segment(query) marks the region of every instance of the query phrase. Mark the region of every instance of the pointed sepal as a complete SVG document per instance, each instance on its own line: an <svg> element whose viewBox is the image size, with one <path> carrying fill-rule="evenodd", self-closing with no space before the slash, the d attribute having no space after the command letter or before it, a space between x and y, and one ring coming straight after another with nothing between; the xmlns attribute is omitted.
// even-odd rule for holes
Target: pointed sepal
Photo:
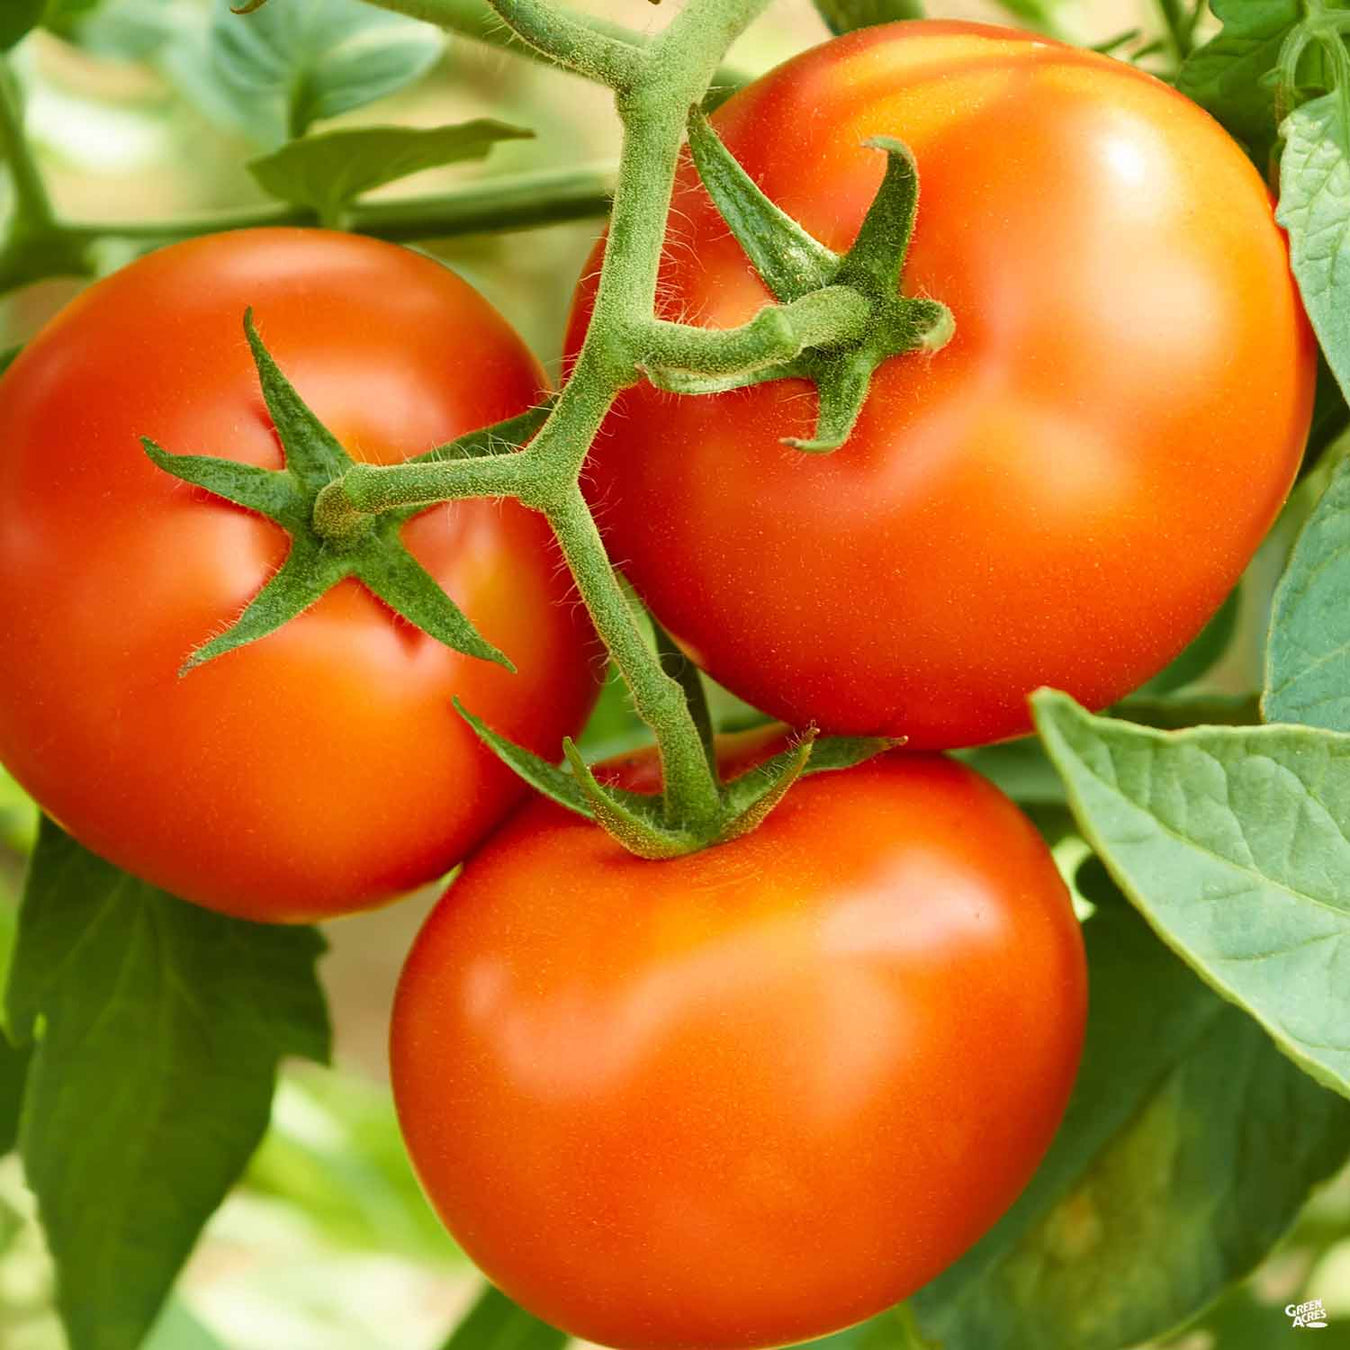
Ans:
<svg viewBox="0 0 1350 1350"><path fill-rule="evenodd" d="M262 588L228 629L190 654L178 674L185 675L195 668L268 636L305 611L348 574L347 563L312 544L296 540L281 567Z"/></svg>
<svg viewBox="0 0 1350 1350"><path fill-rule="evenodd" d="M801 451L814 454L829 453L841 447L852 433L867 397L875 364L867 353L821 361L815 378L819 402L815 435L808 439L783 437L783 443Z"/></svg>
<svg viewBox="0 0 1350 1350"><path fill-rule="evenodd" d="M830 285L850 288L869 302L870 315L862 336L829 349L809 348L792 361L730 376L710 376L668 371L647 372L649 380L658 387L682 394L712 394L783 378L803 377L816 384L819 395L818 427L810 438L785 438L785 444L809 453L830 453L847 443L865 403L875 369L890 357L917 350L936 352L951 338L955 327L950 311L937 300L902 295L901 282L919 203L919 176L913 153L899 140L880 136L865 143L887 154L886 172L852 246L842 258L830 251L770 201L725 147L702 114L694 110L689 117L689 140L694 162L715 205L766 285L783 304Z"/></svg>
<svg viewBox="0 0 1350 1350"><path fill-rule="evenodd" d="M486 427L477 429L404 462L410 464L439 462L457 459L480 458L506 453L513 453L523 447L542 426L551 412L556 396L551 396L524 413Z"/></svg>
<svg viewBox="0 0 1350 1350"><path fill-rule="evenodd" d="M307 508L303 492L289 475L230 459L168 452L148 437L142 436L141 441L146 454L159 469L184 482L201 488L225 500L273 519L291 531L302 527L307 519Z"/></svg>
<svg viewBox="0 0 1350 1350"><path fill-rule="evenodd" d="M834 278L835 284L851 285L869 295L892 300L898 292L917 212L919 180L914 155L904 143L889 137L875 137L864 143L887 154L888 160L882 184L871 204L853 244L840 263Z"/></svg>
<svg viewBox="0 0 1350 1350"><path fill-rule="evenodd" d="M755 830L783 799L805 771L811 758L816 732L810 728L796 743L763 763L752 768L726 785L724 795L727 811L727 821L718 837L718 843L728 842Z"/></svg>
<svg viewBox="0 0 1350 1350"><path fill-rule="evenodd" d="M162 471L275 522L292 537L286 562L258 593L231 627L189 655L180 674L269 635L317 601L328 589L353 576L396 613L453 650L515 670L509 658L481 634L404 545L399 529L420 506L362 518L337 541L316 524L316 507L321 495L354 466L351 458L295 390L263 343L250 311L245 313L244 326L265 402L284 454L284 468L271 470L229 459L169 452L150 438L141 437L147 457ZM513 451L534 433L547 415L547 406L468 434L419 458L469 458Z"/></svg>
<svg viewBox="0 0 1350 1350"><path fill-rule="evenodd" d="M648 860L666 860L694 851L700 847L700 841L683 831L673 830L664 823L663 799L659 796L620 792L599 782L570 737L563 742L563 749L574 779L585 795L595 820L631 853Z"/></svg>
<svg viewBox="0 0 1350 1350"><path fill-rule="evenodd" d="M905 738L828 736L817 739L814 743L810 760L804 772L809 776L818 773L849 769L877 756L905 745Z"/></svg>
<svg viewBox="0 0 1350 1350"><path fill-rule="evenodd" d="M701 111L694 107L689 114L688 135L692 157L704 185L727 224L768 287L784 304L831 283L840 258L806 231L763 193L718 137Z"/></svg>
<svg viewBox="0 0 1350 1350"><path fill-rule="evenodd" d="M402 544L395 529L386 529L362 546L351 560L352 573L391 609L444 645L463 654L494 662L514 674L517 668L502 651L482 637L460 608Z"/></svg>
<svg viewBox="0 0 1350 1350"><path fill-rule="evenodd" d="M250 308L245 314L244 327L267 409L285 450L286 470L315 491L343 473L353 462L338 441L303 400L282 372L261 339Z"/></svg>
<svg viewBox="0 0 1350 1350"><path fill-rule="evenodd" d="M470 711L457 698L452 702L456 711L490 750L529 785L557 804L587 819L595 819L595 814L586 795L575 777L498 733Z"/></svg>

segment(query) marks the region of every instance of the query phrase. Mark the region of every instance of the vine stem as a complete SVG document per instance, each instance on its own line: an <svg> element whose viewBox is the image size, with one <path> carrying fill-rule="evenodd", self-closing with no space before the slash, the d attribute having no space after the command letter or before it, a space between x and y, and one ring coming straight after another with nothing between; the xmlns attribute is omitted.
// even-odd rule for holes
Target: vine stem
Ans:
<svg viewBox="0 0 1350 1350"><path fill-rule="evenodd" d="M614 187L614 164L495 176L441 194L353 204L344 211L343 227L352 232L398 242L446 238L489 231L496 232L603 217L608 211ZM312 226L318 220L313 210L282 205L179 220L122 222L57 222L54 227L69 238L91 242L110 239L154 245L211 233L270 226Z"/></svg>
<svg viewBox="0 0 1350 1350"><path fill-rule="evenodd" d="M481 43L552 64L555 59L521 36L508 25L487 0L366 0L375 6L429 23ZM569 16L569 21L601 36L640 51L649 43L648 38L623 26L589 14L579 13ZM750 76L738 68L722 65L712 79L712 87L724 93L750 81Z"/></svg>
<svg viewBox="0 0 1350 1350"><path fill-rule="evenodd" d="M17 82L6 64L0 67L0 158L8 164L15 197L16 220L24 232L35 235L51 232L55 227L53 208L24 130L23 113Z"/></svg>
<svg viewBox="0 0 1350 1350"><path fill-rule="evenodd" d="M557 10L548 0L488 0L495 12L524 42L556 63L600 79L614 90L624 133L606 245L590 325L572 371L539 433L525 451L488 460L355 468L323 492L315 507L314 528L335 538L354 527L352 513L479 495L511 495L547 517L593 621L628 685L637 711L655 734L662 765L667 823L712 839L723 811L722 791L684 692L646 642L578 484L584 462L617 395L639 381L646 360L672 360L687 368L719 371L737 363L780 359L808 345L854 335L868 318L859 296L840 287L821 292L802 305L783 306L731 333L660 323L655 317L656 291L672 191L689 108L702 100L728 47L769 0L694 0L649 44L627 43ZM428 19L445 12L439 0L377 0L386 7Z"/></svg>

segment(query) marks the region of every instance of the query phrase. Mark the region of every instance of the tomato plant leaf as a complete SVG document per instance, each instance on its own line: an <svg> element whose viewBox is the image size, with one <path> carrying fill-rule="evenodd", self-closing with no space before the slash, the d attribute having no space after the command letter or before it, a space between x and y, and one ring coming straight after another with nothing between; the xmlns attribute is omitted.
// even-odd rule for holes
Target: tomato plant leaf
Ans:
<svg viewBox="0 0 1350 1350"><path fill-rule="evenodd" d="M9 1153L17 1142L22 1100L31 1052L30 1048L14 1045L4 1029L0 1027L0 1158ZM5 984L17 931L15 915L7 902L0 902L0 989Z"/></svg>
<svg viewBox="0 0 1350 1350"><path fill-rule="evenodd" d="M920 18L925 14L921 0L815 0L816 7L833 35L840 35L860 28L900 20Z"/></svg>
<svg viewBox="0 0 1350 1350"><path fill-rule="evenodd" d="M41 22L48 0L7 0L0 14L0 51L6 51L13 47Z"/></svg>
<svg viewBox="0 0 1350 1350"><path fill-rule="evenodd" d="M1298 107L1282 125L1286 143L1281 162L1281 190L1277 218L1288 234L1292 267L1308 314L1328 362L1344 395L1350 390L1350 134L1344 106L1338 96L1331 93Z"/></svg>
<svg viewBox="0 0 1350 1350"><path fill-rule="evenodd" d="M488 1286L443 1346L441 1350L560 1350L570 1340L566 1334L551 1327L523 1309L493 1287Z"/></svg>
<svg viewBox="0 0 1350 1350"><path fill-rule="evenodd" d="M124 1350L141 1342L203 1225L240 1174L266 1127L279 1059L290 1054L327 1061L330 1036L324 999L313 971L324 944L314 929L246 923L181 902L88 853L49 821L43 821L26 888L6 1000L11 1026L20 1040L34 1045L19 1143L58 1273L58 1306L74 1350Z"/></svg>
<svg viewBox="0 0 1350 1350"><path fill-rule="evenodd" d="M1262 164L1276 136L1275 92L1271 78L1287 35L1304 19L1304 8L1299 0L1211 0L1211 10L1224 24L1220 33L1185 59L1177 81L1178 89L1212 113L1231 133L1248 146Z"/></svg>
<svg viewBox="0 0 1350 1350"><path fill-rule="evenodd" d="M1281 191L1277 217L1288 233L1292 266L1306 309L1326 358L1344 394L1350 389L1350 241L1350 131L1344 106L1337 95L1329 94L1298 107L1282 125L1286 143L1281 162Z"/></svg>
<svg viewBox="0 0 1350 1350"><path fill-rule="evenodd" d="M323 224L339 225L343 208L364 192L423 170L485 157L499 141L532 137L531 131L488 118L428 129L395 126L345 128L290 141L271 154L252 160L247 166L257 181L271 196L315 211Z"/></svg>
<svg viewBox="0 0 1350 1350"><path fill-rule="evenodd" d="M1350 618L1344 598L1350 593L1350 460L1341 460L1297 539L1273 599L1262 704L1267 719L1350 732Z"/></svg>
<svg viewBox="0 0 1350 1350"><path fill-rule="evenodd" d="M889 1310L867 1321L830 1336L809 1343L810 1350L943 1350L921 1335L917 1322L909 1305L905 1304Z"/></svg>
<svg viewBox="0 0 1350 1350"><path fill-rule="evenodd" d="M1341 975L1350 945L1350 736L1300 727L1198 728L1168 733L1088 714L1064 694L1042 690L1031 700L1040 734L1066 785L1070 805L1085 836L1128 896L1165 940L1213 987L1251 1014L1297 1064L1326 1085L1350 1096L1350 987Z"/></svg>
<svg viewBox="0 0 1350 1350"><path fill-rule="evenodd" d="M1040 1170L1011 1210L971 1251L912 1300L922 1332L954 1350L1111 1350L1148 1340L1181 1322L1254 1266L1294 1219L1312 1187L1336 1171L1350 1149L1350 1105L1297 1070L1250 1018L1211 991L1153 935L1104 876L1091 892L1099 907L1084 927L1092 991L1082 1068L1063 1124Z"/></svg>
<svg viewBox="0 0 1350 1350"><path fill-rule="evenodd" d="M235 121L265 142L275 143L304 134L312 123L357 108L403 88L426 73L445 49L443 33L433 26L353 0L308 0L304 3L270 4L248 16L234 13L228 0L217 0L202 49L177 42L169 56L180 84L208 106L207 110Z"/></svg>
<svg viewBox="0 0 1350 1350"><path fill-rule="evenodd" d="M1141 687L1141 692L1150 695L1167 695L1192 684L1211 669L1227 650L1236 629L1239 609L1240 586L1231 592L1195 639L1163 670Z"/></svg>

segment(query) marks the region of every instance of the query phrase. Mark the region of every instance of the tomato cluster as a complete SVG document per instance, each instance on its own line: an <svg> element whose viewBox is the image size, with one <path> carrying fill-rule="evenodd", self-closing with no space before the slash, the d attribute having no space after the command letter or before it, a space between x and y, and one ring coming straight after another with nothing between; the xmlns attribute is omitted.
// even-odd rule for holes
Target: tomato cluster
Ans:
<svg viewBox="0 0 1350 1350"><path fill-rule="evenodd" d="M1020 811L974 772L936 753L1025 731L1027 693L1049 683L1100 709L1153 675L1197 633L1249 560L1293 481L1311 413L1314 355L1266 188L1237 147L1196 107L1136 69L1024 34L947 22L871 28L804 54L737 94L714 119L721 138L771 200L836 251L854 238L883 173L869 137L902 137L915 154L923 190L903 287L951 307L956 337L938 354L895 358L878 369L856 430L836 453L810 457L782 442L810 435L816 393L794 378L697 398L632 387L595 444L585 483L615 559L697 663L758 707L798 727L909 738L907 749L799 783L755 832L671 862L641 862L589 821L524 792L453 709L456 697L500 734L551 760L588 718L598 669L593 636L542 518L512 501L474 500L424 509L402 527L406 546L517 672L448 650L348 579L270 636L179 677L192 649L231 622L287 556L283 528L159 471L138 439L278 470L284 460L239 323L246 307L303 399L357 460L393 464L531 407L544 392L541 370L501 315L427 256L340 233L276 229L205 238L154 253L89 289L26 348L0 386L0 758L53 818L99 855L184 898L248 919L325 918L385 901L469 861L412 950L393 1015L393 1082L407 1144L432 1202L469 1253L503 1289L567 1331L628 1350L714 1350L779 1345L829 1333L897 1302L958 1257L1013 1202L1051 1143L1082 1046L1087 983L1078 922L1047 847ZM664 313L716 329L742 323L772 298L687 163L678 181L660 290ZM722 748L724 771L757 763L782 736L775 730ZM650 755L603 771L631 791L659 788ZM593 304L593 264L579 287L567 346L580 347Z"/></svg>

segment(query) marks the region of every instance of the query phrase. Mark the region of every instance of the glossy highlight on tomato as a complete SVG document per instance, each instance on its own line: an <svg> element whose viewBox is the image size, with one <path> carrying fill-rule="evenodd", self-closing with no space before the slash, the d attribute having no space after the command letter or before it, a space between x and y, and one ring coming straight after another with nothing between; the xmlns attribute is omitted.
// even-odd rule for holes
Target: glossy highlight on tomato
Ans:
<svg viewBox="0 0 1350 1350"><path fill-rule="evenodd" d="M1025 816L984 778L944 757L889 755L851 770L805 778L757 831L728 844L661 864L637 860L596 827L544 800L528 804L475 855L426 923L403 973L392 1024L392 1077L404 1136L426 1192L453 1234L494 1283L537 1315L574 1335L626 1350L717 1350L784 1345L829 1333L889 1307L945 1268L993 1224L1026 1184L1055 1132L1075 1076L1085 1021L1085 966L1079 926L1048 849ZM629 787L653 788L650 759L610 772Z"/></svg>
<svg viewBox="0 0 1350 1350"><path fill-rule="evenodd" d="M304 920L371 906L445 873L523 796L523 784L482 746L451 705L454 696L504 734L550 757L584 721L596 693L593 637L543 520L515 504L482 500L429 509L403 528L410 549L487 637L516 662L518 674L449 650L396 616L355 580L344 582L275 634L178 677L187 655L230 623L286 557L282 528L157 470L140 448L142 434L175 452L224 456L276 469L283 463L241 327L249 305L273 355L307 402L355 458L391 463L525 410L539 398L544 376L519 337L474 289L431 258L381 242L314 230L258 230L198 239L154 253L90 288L30 343L0 383L0 759L53 817L91 850L178 895L247 919Z"/></svg>
<svg viewBox="0 0 1350 1350"><path fill-rule="evenodd" d="M863 144L876 135L902 138L917 157L921 201L902 289L946 302L955 317L955 338L937 354L895 357L880 368L853 436L834 454L810 457L781 443L812 434L817 397L811 384L793 379L714 396L678 397L642 385L621 397L589 463L589 490L614 556L665 625L712 675L756 706L802 727L908 736L911 748L951 748L1027 731L1026 695L1050 684L1099 709L1140 684L1178 654L1227 595L1277 513L1295 474L1310 419L1315 354L1265 184L1234 142L1198 107L1131 65L1022 32L957 22L911 22L866 28L802 54L738 93L712 119L726 145L771 199L836 252L849 246L882 179L884 156ZM771 298L686 162L674 198L658 298L663 315L718 328L743 323ZM594 259L578 291L568 349L578 348L590 313Z"/></svg>

